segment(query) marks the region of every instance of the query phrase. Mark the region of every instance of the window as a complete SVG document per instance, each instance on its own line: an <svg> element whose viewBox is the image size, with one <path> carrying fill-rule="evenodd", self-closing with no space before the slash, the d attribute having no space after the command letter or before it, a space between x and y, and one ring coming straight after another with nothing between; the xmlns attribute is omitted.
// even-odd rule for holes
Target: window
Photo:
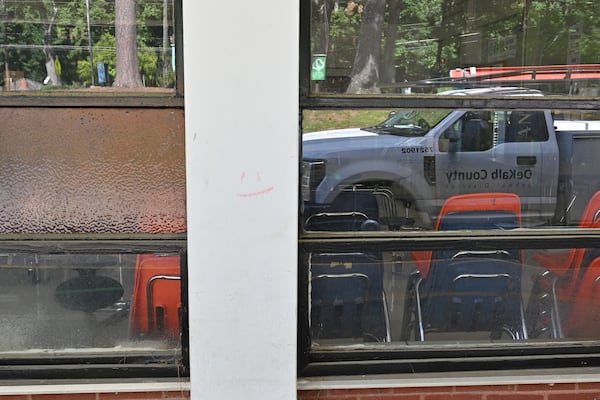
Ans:
<svg viewBox="0 0 600 400"><path fill-rule="evenodd" d="M6 186L2 193L2 218L0 224L0 262L3 333L0 357L3 363L15 366L0 378L12 378L17 370L20 378L143 376L178 376L185 372L185 336L182 327L186 324L185 277L185 171L183 137L183 111L174 109L42 108L25 109L4 107L8 122L0 135L2 141L1 174ZM73 370L73 364L89 364L90 368ZM27 121L35 116L40 121Z"/></svg>
<svg viewBox="0 0 600 400"><path fill-rule="evenodd" d="M6 367L0 379L43 379L180 377L188 375L185 171L183 95L179 57L173 50L179 42L181 2L118 1L118 7L129 3L137 13L129 54L135 54L140 65L119 67L118 54L119 12L114 2L30 2L0 1L2 29L5 39L3 85L5 93L0 98L3 127L0 136L0 174L5 187L0 193L0 254L2 341L0 345L0 360Z"/></svg>
<svg viewBox="0 0 600 400"><path fill-rule="evenodd" d="M498 1L387 2L372 0L364 1L302 3L301 86L302 142L299 281L299 375L311 375L443 371L596 365L600 327L596 320L598 268L600 180L596 172L599 120L597 111L600 70L594 58L596 24L585 17L595 13L586 2Z"/></svg>

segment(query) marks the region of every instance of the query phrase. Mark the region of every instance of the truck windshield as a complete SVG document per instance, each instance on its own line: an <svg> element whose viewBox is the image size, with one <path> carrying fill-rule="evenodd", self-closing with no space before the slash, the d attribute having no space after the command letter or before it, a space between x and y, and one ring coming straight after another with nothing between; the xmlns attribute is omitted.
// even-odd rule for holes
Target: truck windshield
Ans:
<svg viewBox="0 0 600 400"><path fill-rule="evenodd" d="M391 113L388 119L377 125L365 128L362 130L378 133L384 133L405 136L424 136L430 129L436 125L451 112L447 110L403 110Z"/></svg>

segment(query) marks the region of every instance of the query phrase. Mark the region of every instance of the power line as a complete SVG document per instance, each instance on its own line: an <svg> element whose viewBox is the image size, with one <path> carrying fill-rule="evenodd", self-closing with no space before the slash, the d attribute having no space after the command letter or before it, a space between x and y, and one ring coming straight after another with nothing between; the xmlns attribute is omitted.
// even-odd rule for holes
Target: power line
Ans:
<svg viewBox="0 0 600 400"><path fill-rule="evenodd" d="M48 46L44 45L28 44L0 44L0 49L43 49L49 47L53 49L66 50L72 50L89 49L88 45L52 45ZM164 49L163 47L140 47L137 51L155 52L159 53L167 50L171 51L171 48ZM94 50L112 51L116 51L116 47L94 46L93 47Z"/></svg>

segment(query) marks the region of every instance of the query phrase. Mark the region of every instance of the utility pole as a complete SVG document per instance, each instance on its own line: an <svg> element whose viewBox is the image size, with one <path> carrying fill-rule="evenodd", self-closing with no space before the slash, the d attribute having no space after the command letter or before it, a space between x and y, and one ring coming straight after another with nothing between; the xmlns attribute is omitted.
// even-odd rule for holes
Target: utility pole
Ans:
<svg viewBox="0 0 600 400"><path fill-rule="evenodd" d="M6 0L0 0L0 16L2 20L2 26L3 44L4 44L3 48L4 64L5 86L5 90L10 90L10 75L8 57L8 50L6 46L7 44L7 30L6 21L8 13L6 6Z"/></svg>
<svg viewBox="0 0 600 400"><path fill-rule="evenodd" d="M91 85L93 86L95 85L94 70L93 43L92 45L91 31L90 26L91 28L90 19L90 5L89 0L86 0L86 12L87 24L88 38L90 58L91 81Z"/></svg>
<svg viewBox="0 0 600 400"><path fill-rule="evenodd" d="M169 23L168 14L168 0L163 0L163 21L162 54L162 59L163 63L162 67L163 81L163 87L167 87L167 75L169 68L168 58L167 53L169 47L168 27Z"/></svg>

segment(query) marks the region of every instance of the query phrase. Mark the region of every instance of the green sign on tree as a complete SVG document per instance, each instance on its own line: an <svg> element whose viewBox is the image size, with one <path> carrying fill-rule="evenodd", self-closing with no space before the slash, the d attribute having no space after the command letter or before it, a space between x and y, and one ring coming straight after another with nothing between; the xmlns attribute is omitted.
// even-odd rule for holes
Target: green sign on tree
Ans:
<svg viewBox="0 0 600 400"><path fill-rule="evenodd" d="M311 71L311 80L316 81L321 80L325 80L326 74L326 60L327 56L323 54L316 54L312 56Z"/></svg>

